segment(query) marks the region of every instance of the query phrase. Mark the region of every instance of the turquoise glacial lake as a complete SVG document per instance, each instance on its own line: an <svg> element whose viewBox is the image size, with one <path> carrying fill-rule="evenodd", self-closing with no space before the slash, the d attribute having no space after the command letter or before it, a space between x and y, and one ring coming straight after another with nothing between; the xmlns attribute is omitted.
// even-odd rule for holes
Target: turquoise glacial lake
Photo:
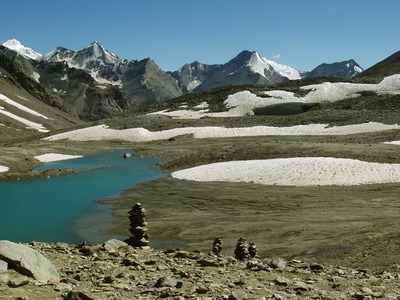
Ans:
<svg viewBox="0 0 400 300"><path fill-rule="evenodd" d="M166 176L154 166L162 159L150 158L123 158L123 154L128 151L115 151L108 153L102 153L74 159L48 163L35 170L75 168L79 169L83 168L88 170L58 177L7 182L0 182L0 240L4 239L16 242L27 242L36 241L40 242L99 243L111 238L122 238L107 235L106 230L112 227L112 206L97 203L99 199L117 197L125 190L141 182L152 180Z"/></svg>

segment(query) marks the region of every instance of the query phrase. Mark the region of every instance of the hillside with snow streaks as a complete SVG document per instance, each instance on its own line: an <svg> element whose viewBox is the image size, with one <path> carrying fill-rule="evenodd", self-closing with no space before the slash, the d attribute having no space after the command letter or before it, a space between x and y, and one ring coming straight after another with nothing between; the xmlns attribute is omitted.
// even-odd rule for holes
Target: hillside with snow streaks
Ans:
<svg viewBox="0 0 400 300"><path fill-rule="evenodd" d="M50 131L46 129L42 124L29 120L24 117L19 116L14 113L7 111L5 107L1 106L0 107L0 114L1 114L19 122L25 125L27 129L32 129L36 130L40 132L47 132ZM3 102L15 108L19 111L21 111L29 114L33 116L42 118L48 120L50 119L44 115L33 110L21 104L14 101L2 94L0 94L0 103ZM23 99L23 101L28 101L27 99Z"/></svg>
<svg viewBox="0 0 400 300"><path fill-rule="evenodd" d="M0 100L19 109L32 115L41 117L45 119L47 119L49 118L43 115L33 110L10 99L2 94L0 94ZM23 100L28 101L27 99L22 98Z"/></svg>
<svg viewBox="0 0 400 300"><path fill-rule="evenodd" d="M42 132L44 133L49 131L41 124L27 120L27 119L20 117L12 113L5 110L3 106L2 108L0 105L0 114L2 114L15 120L27 126L26 128L29 129L33 129L39 131L37 132Z"/></svg>

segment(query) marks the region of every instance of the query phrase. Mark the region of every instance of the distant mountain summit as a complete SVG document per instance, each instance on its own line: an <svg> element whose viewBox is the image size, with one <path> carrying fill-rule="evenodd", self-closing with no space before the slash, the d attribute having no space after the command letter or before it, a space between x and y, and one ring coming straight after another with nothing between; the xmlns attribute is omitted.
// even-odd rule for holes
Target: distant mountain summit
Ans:
<svg viewBox="0 0 400 300"><path fill-rule="evenodd" d="M192 90L199 91L222 86L241 84L263 84L274 83L297 79L301 78L300 72L292 67L280 64L262 57L255 51L243 51L225 64L210 65L202 64L196 61L190 64L187 64L177 71L171 73L171 75L178 80L179 84L184 91L190 91Z"/></svg>
<svg viewBox="0 0 400 300"><path fill-rule="evenodd" d="M30 59L36 60L40 58L41 58L42 55L34 50L30 48L26 47L19 42L19 41L15 39L11 39L3 43L3 46L20 54Z"/></svg>
<svg viewBox="0 0 400 300"><path fill-rule="evenodd" d="M304 77L309 78L321 77L326 76L330 76L342 78L351 78L363 72L363 69L352 59L346 61L338 62L327 64L329 63L324 63L318 66L311 71L307 73L306 72Z"/></svg>
<svg viewBox="0 0 400 300"><path fill-rule="evenodd" d="M146 105L180 96L182 92L175 80L164 72L150 59L145 59L141 61L134 60L130 61L122 59L102 46L99 42L95 41L81 50L70 50L63 47L58 47L42 57L41 61L46 61L56 63L66 63L68 67L83 70L89 74L98 84L110 84L119 87L121 92L125 94L127 98L131 99L132 104L139 105Z"/></svg>
<svg viewBox="0 0 400 300"><path fill-rule="evenodd" d="M299 71L289 66L281 64L266 58L262 58L257 52L252 52L248 65L253 72L261 75L262 76L267 77L271 72L276 72L282 76L287 78L290 80L294 80L301 79L301 75Z"/></svg>
<svg viewBox="0 0 400 300"><path fill-rule="evenodd" d="M70 68L82 69L86 71L97 81L102 83L121 84L121 76L124 68L128 63L128 61L120 58L103 47L99 42L95 41L88 46L81 50L70 50L63 47L58 47L43 56L41 59L52 62L66 62Z"/></svg>

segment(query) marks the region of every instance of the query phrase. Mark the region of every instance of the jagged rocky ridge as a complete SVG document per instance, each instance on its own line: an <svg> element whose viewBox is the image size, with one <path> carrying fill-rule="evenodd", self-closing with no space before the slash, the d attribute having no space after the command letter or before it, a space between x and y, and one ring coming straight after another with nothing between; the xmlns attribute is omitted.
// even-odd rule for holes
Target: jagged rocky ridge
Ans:
<svg viewBox="0 0 400 300"><path fill-rule="evenodd" d="M184 65L180 70L173 72L163 72L150 57L140 61L134 60L130 61L121 58L106 49L97 41L80 50L70 50L63 47L58 47L43 56L15 40L11 40L3 44L13 52L21 54L9 57L22 68L27 75L34 79L39 83L70 112L83 120L91 121L128 113L153 104L167 101L190 91L200 91L222 86L244 84L268 84L303 78L306 73L302 73L292 68L261 57L257 52L244 51L225 64L208 65L197 62ZM344 69L341 63L342 72L338 72L336 67L330 69L328 64L323 74L333 76L352 76L352 71ZM312 75L313 71L307 74Z"/></svg>

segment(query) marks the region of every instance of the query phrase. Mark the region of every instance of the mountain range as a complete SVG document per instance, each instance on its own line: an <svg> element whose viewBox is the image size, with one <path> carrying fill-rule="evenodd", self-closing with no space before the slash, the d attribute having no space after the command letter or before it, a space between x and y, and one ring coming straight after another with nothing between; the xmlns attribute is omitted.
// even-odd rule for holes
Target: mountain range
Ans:
<svg viewBox="0 0 400 300"><path fill-rule="evenodd" d="M331 64L321 64L309 72L301 72L293 68L262 57L256 51L243 51L225 64L206 65L197 61L186 64L176 71L172 72L166 72L160 69L154 61L149 58L129 61L121 58L109 51L96 41L81 50L70 50L63 47L58 47L48 53L43 55L30 48L26 47L15 39L5 42L0 49L0 54L18 65L20 70L28 77L32 78L46 90L46 97L58 106L85 121L92 121L126 113L159 102L163 102L189 92L195 92L223 86L247 84L271 84L294 80L323 76L331 76L343 78L351 78L361 73L362 69L354 60L350 60Z"/></svg>

